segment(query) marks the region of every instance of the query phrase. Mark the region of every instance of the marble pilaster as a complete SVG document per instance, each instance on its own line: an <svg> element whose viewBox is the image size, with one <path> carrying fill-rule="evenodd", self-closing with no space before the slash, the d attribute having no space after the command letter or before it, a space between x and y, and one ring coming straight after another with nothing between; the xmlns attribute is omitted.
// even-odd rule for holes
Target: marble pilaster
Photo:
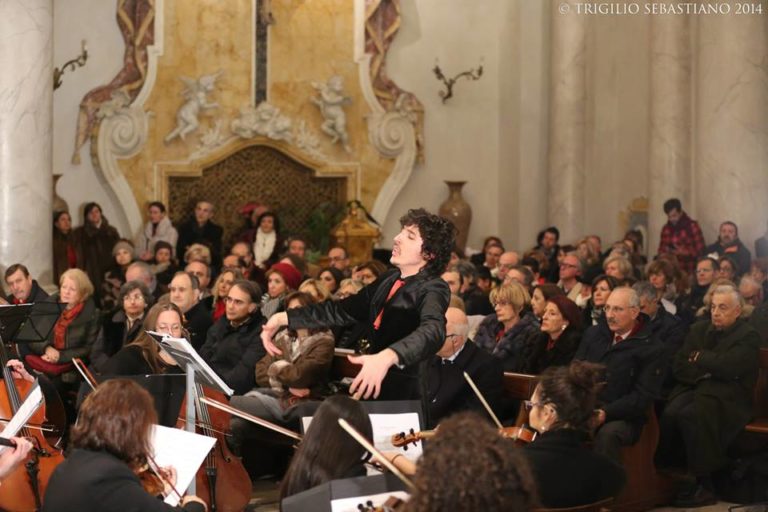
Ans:
<svg viewBox="0 0 768 512"><path fill-rule="evenodd" d="M693 215L690 200L691 158L691 72L690 19L686 16L660 15L651 17L651 71L650 122L649 199L649 238L647 245L650 254L656 254L660 232L667 219L663 209L663 203L674 196L682 200L683 208Z"/></svg>
<svg viewBox="0 0 768 512"><path fill-rule="evenodd" d="M726 219L734 221L739 227L741 240L753 251L753 240L764 232L768 211L768 84L768 38L766 32L765 15L731 15L697 17L698 31L696 74L696 107L694 161L694 190L697 216L708 242L715 241L719 224Z"/></svg>
<svg viewBox="0 0 768 512"><path fill-rule="evenodd" d="M12 263L23 262L42 284L50 283L52 276L52 218L51 214L52 192L52 42L53 31L52 0L0 1L0 65L3 71L0 75L0 185L0 265L3 269Z"/></svg>
<svg viewBox="0 0 768 512"><path fill-rule="evenodd" d="M570 4L570 13L576 13L575 1L560 2L561 9L553 8L552 13L550 146L549 153L548 186L548 223L559 227L563 239L570 240L584 233L583 221L585 210L585 147L586 109L586 16L563 14L562 4Z"/></svg>

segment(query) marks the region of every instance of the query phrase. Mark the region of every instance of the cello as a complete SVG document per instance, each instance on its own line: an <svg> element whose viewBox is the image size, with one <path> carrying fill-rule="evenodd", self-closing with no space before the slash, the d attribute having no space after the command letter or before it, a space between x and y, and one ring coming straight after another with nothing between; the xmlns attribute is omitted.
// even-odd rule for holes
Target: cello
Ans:
<svg viewBox="0 0 768 512"><path fill-rule="evenodd" d="M42 507L42 499L52 472L64 459L62 451L52 446L41 430L24 426L17 435L30 439L34 447L30 452L25 463L7 476L0 487L0 509L12 512L40 511ZM17 380L13 378L12 371L7 365L9 359L4 342L0 338L0 362L3 374L3 384L0 388L0 414L10 419L17 412L23 401L22 397L27 395L34 385L26 380ZM42 405L30 419L30 423L41 425L46 421L45 405Z"/></svg>
<svg viewBox="0 0 768 512"><path fill-rule="evenodd" d="M224 393L202 386L199 382L196 386L195 406L198 418L196 431L200 434L215 438L217 442L207 456L196 477L196 495L208 503L210 512L234 512L244 510L250 501L252 489L252 484L249 476L240 459L231 453L225 439L230 427L230 418L228 414L216 409L212 409L200 401L202 396L221 402L227 402ZM179 418L176 428L185 429L186 425L184 418ZM182 412L186 407L187 395L181 407Z"/></svg>

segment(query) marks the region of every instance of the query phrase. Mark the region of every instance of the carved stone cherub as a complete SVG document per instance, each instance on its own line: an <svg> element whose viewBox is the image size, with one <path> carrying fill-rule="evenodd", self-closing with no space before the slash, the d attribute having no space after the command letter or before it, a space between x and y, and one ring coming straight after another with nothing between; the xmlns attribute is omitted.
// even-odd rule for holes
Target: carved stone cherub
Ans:
<svg viewBox="0 0 768 512"><path fill-rule="evenodd" d="M349 145L349 138L346 127L346 116L343 107L351 103L351 98L344 95L342 77L338 75L333 75L325 84L314 82L311 85L319 92L319 96L311 98L311 101L318 106L324 118L324 121L321 126L321 130L331 137L331 143L334 144L341 141L343 148L348 153L352 151Z"/></svg>
<svg viewBox="0 0 768 512"><path fill-rule="evenodd" d="M182 93L186 101L178 110L176 116L176 127L166 136L164 140L166 144L178 136L184 141L186 135L194 131L198 128L199 124L198 116L202 110L214 109L220 106L215 102L208 102L207 95L214 90L216 79L224 72L220 71L214 74L202 76L197 80L186 77L178 77L187 86Z"/></svg>

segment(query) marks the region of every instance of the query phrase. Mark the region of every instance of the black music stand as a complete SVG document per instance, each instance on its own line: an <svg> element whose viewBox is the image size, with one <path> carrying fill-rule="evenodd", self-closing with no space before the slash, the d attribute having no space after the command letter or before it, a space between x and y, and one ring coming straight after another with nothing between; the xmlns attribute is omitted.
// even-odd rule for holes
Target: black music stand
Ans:
<svg viewBox="0 0 768 512"><path fill-rule="evenodd" d="M0 343L7 341L19 344L25 344L45 341L49 336L66 305L55 302L46 301L29 304L7 305L0 306ZM24 354L19 354L22 358Z"/></svg>
<svg viewBox="0 0 768 512"><path fill-rule="evenodd" d="M371 496L399 491L407 491L404 483L391 473L379 475L358 477L331 481L286 498L281 501L281 511L286 512L332 512L332 502L336 500L354 498L364 507ZM351 507L351 510L360 510L357 505Z"/></svg>

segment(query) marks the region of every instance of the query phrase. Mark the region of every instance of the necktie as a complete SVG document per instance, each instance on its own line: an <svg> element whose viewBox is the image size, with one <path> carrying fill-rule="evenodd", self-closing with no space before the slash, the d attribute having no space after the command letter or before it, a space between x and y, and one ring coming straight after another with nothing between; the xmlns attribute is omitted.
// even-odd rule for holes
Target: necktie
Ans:
<svg viewBox="0 0 768 512"><path fill-rule="evenodd" d="M405 282L401 279L397 279L393 284L386 298L385 305L393 296L403 285ZM373 326L375 330L378 330L380 326L384 309L383 305L374 321Z"/></svg>
<svg viewBox="0 0 768 512"><path fill-rule="evenodd" d="M619 335L615 337L614 341L614 345L622 341L623 341L624 338L621 336Z"/></svg>

